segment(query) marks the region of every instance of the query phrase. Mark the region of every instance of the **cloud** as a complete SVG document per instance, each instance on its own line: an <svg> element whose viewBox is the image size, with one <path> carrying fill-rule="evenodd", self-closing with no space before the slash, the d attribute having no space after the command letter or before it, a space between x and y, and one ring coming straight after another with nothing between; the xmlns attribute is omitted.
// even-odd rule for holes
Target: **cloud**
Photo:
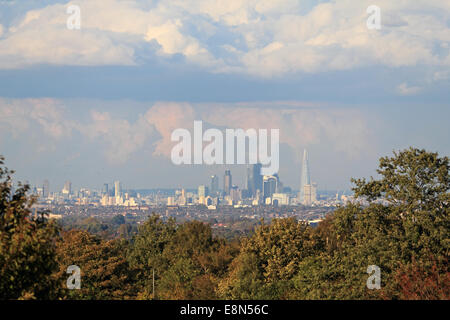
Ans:
<svg viewBox="0 0 450 320"><path fill-rule="evenodd" d="M103 112L95 110L91 110L91 121L86 124L79 124L78 128L81 133L92 141L96 141L100 140L100 144L105 153L105 157L108 162L115 165L122 165L126 163L131 155L138 151L143 149L149 137L154 133L152 128L141 115L135 123L131 123L127 120L114 117L108 112Z"/></svg>
<svg viewBox="0 0 450 320"><path fill-rule="evenodd" d="M71 114L67 113L64 101L49 99L0 99L0 133L13 133L14 138L25 146L29 143L25 137L32 135L40 137L39 141L48 141L47 137L51 138L53 144L58 141L76 145L83 144L93 145L103 153L105 159L109 164L117 166L124 165L134 156L146 154L169 159L174 144L171 140L172 131L181 127L192 131L194 119L205 121L205 126L222 129L229 128L280 129L280 142L290 147L293 152L299 155L302 148L323 143L328 143L335 147L335 151L345 154L350 158L360 156L368 146L369 136L365 117L353 109L337 108L321 108L309 103L290 101L257 103L259 102L219 104L215 103L199 104L172 102L158 102L149 107L145 113L138 115L133 122L113 112L93 109L81 120L75 120ZM76 155L81 151L73 150Z"/></svg>
<svg viewBox="0 0 450 320"><path fill-rule="evenodd" d="M81 30L67 30L66 23L68 16L65 10L69 4L54 4L38 9L28 11L8 29L0 40L0 68L21 68L36 64L79 65L138 65L147 63L142 57L165 59L175 55L183 56L186 63L201 67L212 73L238 73L264 77L280 76L291 73L313 73L373 66L398 67L413 67L425 65L437 68L450 68L450 28L447 22L450 6L445 1L433 0L417 0L413 2L381 0L377 2L382 14L382 30L368 30L366 26L367 15L366 9L373 2L364 0L357 2L346 0L323 3L319 1L275 0L234 0L225 2L206 0L129 1L107 0L82 0L72 3L81 7Z"/></svg>
<svg viewBox="0 0 450 320"><path fill-rule="evenodd" d="M159 134L159 139L155 144L155 148L154 155L160 155L170 157L172 145L171 139L171 135L174 130L180 128L193 128L193 122L196 118L194 108L188 103L158 102L147 111L144 117L149 125L153 126Z"/></svg>
<svg viewBox="0 0 450 320"><path fill-rule="evenodd" d="M397 88L397 93L404 96L415 95L421 92L423 89L422 87L414 86L410 86L406 83L401 83Z"/></svg>
<svg viewBox="0 0 450 320"><path fill-rule="evenodd" d="M66 19L70 16L66 15L66 6L58 4L39 10L29 11L17 25L12 26L0 41L0 68L6 69L13 68L22 68L36 64L71 65L87 66L92 65L135 65L134 56L134 48L126 44L126 39L121 35L113 32L109 34L101 30L93 28L87 32L80 30L71 30L67 29Z"/></svg>
<svg viewBox="0 0 450 320"><path fill-rule="evenodd" d="M444 70L442 71L438 71L434 72L432 79L434 81L445 81L449 79L450 79L450 70Z"/></svg>
<svg viewBox="0 0 450 320"><path fill-rule="evenodd" d="M280 129L280 143L285 143L300 157L302 148L326 142L332 144L337 152L342 152L351 158L360 156L365 149L370 138L365 117L357 111L344 108L336 109L310 107L297 109L293 108L282 108L283 102L272 102L263 109L254 107L250 108L245 108L231 104L223 107L214 108L214 112L203 113L202 119L213 125L229 128L256 129Z"/></svg>
<svg viewBox="0 0 450 320"><path fill-rule="evenodd" d="M33 125L38 127L49 137L56 140L60 140L70 136L74 127L74 122L65 118L64 113L65 109L61 102L55 99L48 98L38 99L10 99L0 98L0 128L6 131L16 137L25 132Z"/></svg>
<svg viewBox="0 0 450 320"><path fill-rule="evenodd" d="M5 137L10 143L14 141L18 142L27 149L26 154L53 152L57 150L57 143L65 140L71 137L76 123L66 117L64 105L59 101L51 98L33 99L10 99L0 98L0 147L5 141Z"/></svg>

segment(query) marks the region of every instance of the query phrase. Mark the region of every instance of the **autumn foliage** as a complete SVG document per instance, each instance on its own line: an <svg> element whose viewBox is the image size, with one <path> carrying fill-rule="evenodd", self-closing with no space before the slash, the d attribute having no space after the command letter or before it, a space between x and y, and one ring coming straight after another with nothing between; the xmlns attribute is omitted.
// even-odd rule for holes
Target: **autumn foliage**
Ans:
<svg viewBox="0 0 450 320"><path fill-rule="evenodd" d="M284 299L365 299L448 300L450 296L450 275L448 266L450 221L449 216L450 190L449 159L423 150L411 148L380 159L379 179L353 180L355 196L367 201L369 205L351 204L338 208L316 227L291 219L275 219L269 222L262 221L250 236L231 241L214 237L208 224L196 221L179 224L175 220L152 216L142 225L133 237L123 229L115 239L104 239L85 230L64 231L43 215L32 216L33 197L28 196L28 186L22 186L13 192L11 186L11 171L0 166L0 299ZM81 290L69 290L66 286L68 265L78 265L81 270ZM367 268L373 264L381 269L381 290L367 288Z"/></svg>

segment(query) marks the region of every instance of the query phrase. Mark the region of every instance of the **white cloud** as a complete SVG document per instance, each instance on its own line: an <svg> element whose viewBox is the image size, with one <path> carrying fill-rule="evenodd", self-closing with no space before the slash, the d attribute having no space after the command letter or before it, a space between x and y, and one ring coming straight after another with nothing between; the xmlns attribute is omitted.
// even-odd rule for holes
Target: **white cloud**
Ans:
<svg viewBox="0 0 450 320"><path fill-rule="evenodd" d="M6 31L0 41L0 68L17 68L40 63L76 65L137 65L137 50L149 50L163 56L178 54L183 55L187 62L200 66L211 72L235 72L267 77L299 72L320 72L332 70L344 70L367 66L410 67L421 65L444 68L450 68L450 29L447 22L450 7L446 1L432 0L401 1L379 0L376 4L381 8L382 20L382 30L367 30L366 23L367 16L366 9L373 1L366 0L358 1L343 0L317 4L309 11L305 2L297 0L233 0L229 1L197 0L172 0L153 2L106 0L80 0L75 3L81 7L81 30L66 30L66 8L69 4L56 4L26 13L24 17ZM157 48L148 44L156 42Z"/></svg>
<svg viewBox="0 0 450 320"><path fill-rule="evenodd" d="M365 117L356 111L341 108L321 109L314 104L295 101L279 102L263 102L216 104L197 104L174 102L159 102L149 107L145 113L140 115L133 121L122 118L116 114L102 110L92 109L85 120L74 120L66 110L64 101L52 99L0 99L0 134L11 133L22 145L27 145L29 136L39 137L39 144L49 143L52 147L58 141L66 141L72 137L80 135L85 138L80 142L96 145L102 151L107 162L114 165L124 165L133 155L153 152L153 156L170 158L171 151L174 144L171 140L171 134L177 127L192 130L194 120L202 120L210 126L217 128L229 128L280 129L280 142L286 144L298 155L303 147L326 143L333 145L336 151L344 153L349 157L359 157L370 144Z"/></svg>
<svg viewBox="0 0 450 320"><path fill-rule="evenodd" d="M19 143L26 148L26 154L40 153L53 151L57 151L57 143L71 137L76 123L66 117L64 104L57 100L48 98L36 99L10 99L0 98L0 147L7 138L11 143L11 136L16 143Z"/></svg>
<svg viewBox="0 0 450 320"><path fill-rule="evenodd" d="M397 93L404 96L413 95L415 95L421 92L423 89L422 87L414 86L410 86L406 83L401 83L397 88Z"/></svg>
<svg viewBox="0 0 450 320"><path fill-rule="evenodd" d="M445 81L449 79L450 79L450 70L445 70L441 71L436 71L433 75L432 81Z"/></svg>
<svg viewBox="0 0 450 320"><path fill-rule="evenodd" d="M345 153L348 157L359 157L366 147L369 136L365 117L355 110L350 110L343 108L324 109L299 103L291 103L294 108L287 108L290 103L281 102L273 102L262 104L254 103L249 106L242 104L231 104L205 108L201 118L213 125L230 128L257 129L280 129L280 142L287 144L300 158L302 147L316 145L323 142L329 142L335 147L336 151Z"/></svg>
<svg viewBox="0 0 450 320"><path fill-rule="evenodd" d="M107 112L102 112L95 110L91 110L91 122L86 124L79 124L78 128L82 134L86 136L92 141L99 141L102 146L105 153L105 157L108 162L116 165L125 164L133 153L143 149L148 139L154 133L153 129L141 115L135 123L131 123L124 119L117 118Z"/></svg>
<svg viewBox="0 0 450 320"><path fill-rule="evenodd" d="M151 125L156 129L159 134L159 139L155 144L155 149L154 154L169 157L171 153L172 142L171 141L171 133L178 128L191 128L195 119L195 112L192 106L188 103L159 102L152 106L146 113L144 117L149 125Z"/></svg>
<svg viewBox="0 0 450 320"><path fill-rule="evenodd" d="M16 137L25 132L33 125L37 125L47 136L55 140L59 140L70 136L74 126L74 122L65 119L64 113L65 109L62 103L55 99L46 98L40 99L10 99L0 98L0 128Z"/></svg>

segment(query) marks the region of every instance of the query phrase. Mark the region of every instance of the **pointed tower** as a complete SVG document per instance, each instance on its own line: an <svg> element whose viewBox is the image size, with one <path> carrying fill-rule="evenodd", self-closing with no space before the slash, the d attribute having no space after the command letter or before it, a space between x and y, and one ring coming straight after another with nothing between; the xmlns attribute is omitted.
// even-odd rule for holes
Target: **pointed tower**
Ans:
<svg viewBox="0 0 450 320"><path fill-rule="evenodd" d="M300 191L300 202L304 202L304 186L307 185L311 185L310 174L309 169L308 158L308 154L306 148L304 151L303 159L301 176Z"/></svg>

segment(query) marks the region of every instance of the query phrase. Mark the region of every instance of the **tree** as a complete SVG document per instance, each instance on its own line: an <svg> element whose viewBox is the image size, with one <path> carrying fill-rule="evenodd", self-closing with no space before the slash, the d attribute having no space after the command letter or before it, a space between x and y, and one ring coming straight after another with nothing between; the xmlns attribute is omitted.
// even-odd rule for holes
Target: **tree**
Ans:
<svg viewBox="0 0 450 320"><path fill-rule="evenodd" d="M450 300L450 272L448 272L448 261L438 262L434 260L431 268L425 268L419 264L413 258L412 262L406 265L401 265L399 269L396 271L395 278L400 294L400 299L415 300Z"/></svg>
<svg viewBox="0 0 450 320"><path fill-rule="evenodd" d="M190 221L178 226L173 238L164 250L163 255L168 262L169 267L167 271L162 274L161 279L160 288L161 296L167 299L215 299L218 280L226 272L228 265L237 253L234 247L226 244L223 240L213 238L210 225L197 221Z"/></svg>
<svg viewBox="0 0 450 320"><path fill-rule="evenodd" d="M210 226L204 223L197 221L190 221L192 222L187 222L179 226L176 231L173 238L164 249L164 253L167 259L171 260L175 257L193 258L198 265L198 258L211 247L214 243Z"/></svg>
<svg viewBox="0 0 450 320"><path fill-rule="evenodd" d="M217 291L219 295L222 299L244 300L255 299L268 299L266 285L264 280L263 271L261 268L260 262L256 254L252 253L246 253L242 252L235 258L231 264L228 276L222 280L219 284Z"/></svg>
<svg viewBox="0 0 450 320"><path fill-rule="evenodd" d="M239 256L232 264L229 276L220 283L219 291L223 298L244 299L276 299L285 298L290 288L290 282L298 270L299 263L305 258L317 251L319 242L312 240L312 230L306 223L300 222L293 218L287 219L274 219L269 225L263 224L256 228L254 235L248 239L244 239Z"/></svg>
<svg viewBox="0 0 450 320"><path fill-rule="evenodd" d="M450 191L449 161L448 157L439 158L439 154L413 148L398 152L394 152L394 157L384 157L380 159L380 164L377 173L382 176L380 180L376 180L372 178L368 183L365 179L352 179L356 186L352 189L357 197L366 197L369 201L373 201L379 198L383 198L395 206L400 206L407 210L405 213L411 214L416 211L433 210L439 209L443 212L449 208Z"/></svg>
<svg viewBox="0 0 450 320"><path fill-rule="evenodd" d="M399 299L417 296L430 298L445 296L442 292L448 292L448 264L449 243L448 232L450 228L449 209L449 195L450 185L448 156L439 158L437 154L411 148L400 152L394 152L394 156L381 158L378 173L381 179L368 181L364 179L352 180L355 184L354 191L358 198L369 201L369 205L365 206L350 204L335 211L329 229L333 234L331 238L334 244L317 256L305 259L300 266L295 282L295 298L312 299L378 299L382 298ZM365 286L368 276L366 272L369 265L375 265L381 268L381 282L382 290L370 290ZM420 291L427 284L426 294ZM442 293L433 292L438 286ZM420 271L415 267L415 263L421 266ZM406 278L407 284L402 283Z"/></svg>
<svg viewBox="0 0 450 320"><path fill-rule="evenodd" d="M11 176L14 172L4 167L4 158L0 156L0 299L49 299L55 297L56 282L51 277L52 272L58 267L55 256L55 243L58 233L58 228L53 220L49 222L46 218L47 212L39 212L36 217L32 217L32 207L35 202L35 198L28 195L29 186L20 184L16 191L12 191L12 180Z"/></svg>
<svg viewBox="0 0 450 320"><path fill-rule="evenodd" d="M226 272L237 251L236 244L229 244L223 240L213 238L210 225L197 221L186 222L182 224L176 225L174 220L170 219L166 222L162 221L158 216L151 216L140 228L132 243L128 258L131 265L137 269L140 280L138 284L139 290L139 298L146 299L215 299L218 281ZM153 270L155 270L155 296L153 296Z"/></svg>
<svg viewBox="0 0 450 320"><path fill-rule="evenodd" d="M123 215L116 215L111 219L111 223L119 226L124 224L126 223L125 219Z"/></svg>
<svg viewBox="0 0 450 320"><path fill-rule="evenodd" d="M437 153L433 153L411 148L400 152L394 152L394 158L385 157L380 159L380 167L377 171L381 176L380 180L371 179L368 183L365 179L353 180L356 185L354 189L355 195L373 201L380 198L390 202L389 209L392 214L391 219L396 222L396 237L403 238L403 249L412 248L415 255L427 256L433 254L444 255L448 257L450 245L448 234L450 227L449 215L450 211L450 177L449 170L450 166L448 157L439 157Z"/></svg>
<svg viewBox="0 0 450 320"><path fill-rule="evenodd" d="M60 240L57 244L57 254L59 265L59 271L53 276L59 281L60 297L67 299L121 299L132 298L136 296L135 288L133 286L134 277L133 270L130 268L126 259L126 243L120 240L113 240L105 241L85 231L77 230L72 230L67 232L63 232ZM81 290L71 290L67 288L66 281L69 276L66 272L69 265L75 265L79 267L81 271Z"/></svg>
<svg viewBox="0 0 450 320"><path fill-rule="evenodd" d="M170 219L166 222L162 221L160 217L156 215L152 215L143 225L139 227L138 233L133 239L127 258L131 267L137 269L137 276L139 280L136 284L140 293L140 298L154 298L152 295L153 290L152 286L153 278L153 273L155 270L155 280L158 282L163 272L167 270L169 266L167 259L162 255L165 248L172 240L176 231L175 219Z"/></svg>

